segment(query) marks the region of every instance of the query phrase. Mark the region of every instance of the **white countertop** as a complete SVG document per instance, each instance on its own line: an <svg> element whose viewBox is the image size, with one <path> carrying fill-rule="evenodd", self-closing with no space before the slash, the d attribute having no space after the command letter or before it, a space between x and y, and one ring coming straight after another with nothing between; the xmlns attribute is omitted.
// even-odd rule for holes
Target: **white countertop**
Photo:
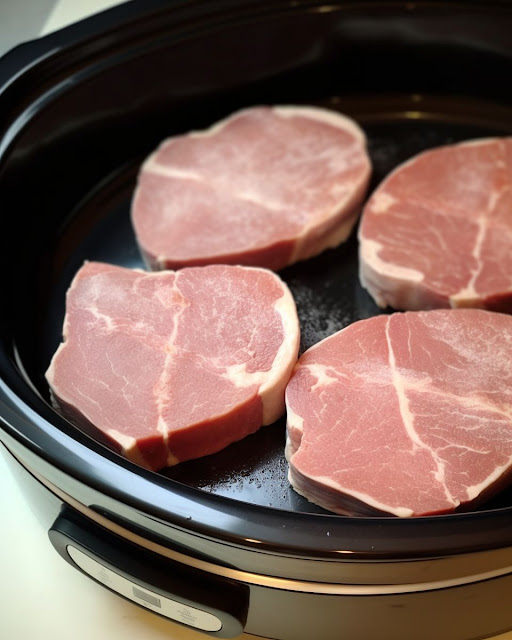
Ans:
<svg viewBox="0 0 512 640"><path fill-rule="evenodd" d="M124 0L16 0L12 2L5 0L0 0L0 56L18 44L58 29L92 14L122 3Z"/></svg>
<svg viewBox="0 0 512 640"><path fill-rule="evenodd" d="M103 10L119 4L123 4L124 0L59 0L49 14L40 34L44 35L86 17Z"/></svg>
<svg viewBox="0 0 512 640"><path fill-rule="evenodd" d="M207 636L159 617L111 593L74 569L60 558L49 541L46 532L30 510L5 463L4 457L0 454L0 510L1 516L0 537L0 564L2 571L0 582L0 638L7 640L70 640L179 640L204 640ZM61 0L47 5L49 12L46 19L42 18L41 34L45 34L98 11L120 3L120 0ZM496 640L512 640L512 632L498 636ZM30 38L30 32L25 30L18 40ZM244 635L240 638L255 640L255 636ZM38 0L32 0L34 8Z"/></svg>

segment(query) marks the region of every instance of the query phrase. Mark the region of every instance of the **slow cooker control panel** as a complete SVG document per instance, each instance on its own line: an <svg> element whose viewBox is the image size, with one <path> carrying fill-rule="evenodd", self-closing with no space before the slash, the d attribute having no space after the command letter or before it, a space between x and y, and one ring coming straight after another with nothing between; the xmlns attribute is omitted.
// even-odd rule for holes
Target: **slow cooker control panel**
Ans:
<svg viewBox="0 0 512 640"><path fill-rule="evenodd" d="M227 638L239 636L244 630L249 603L249 591L248 587L169 559L109 531L71 508L65 507L49 531L50 540L61 556L69 563L110 590L131 601L164 617L214 636Z"/></svg>
<svg viewBox="0 0 512 640"><path fill-rule="evenodd" d="M86 573L112 590L144 607L169 618L204 631L215 632L220 631L222 627L222 622L217 616L166 597L160 594L141 587L138 583L132 581L116 573L77 548L72 545L67 545L67 552L78 567Z"/></svg>

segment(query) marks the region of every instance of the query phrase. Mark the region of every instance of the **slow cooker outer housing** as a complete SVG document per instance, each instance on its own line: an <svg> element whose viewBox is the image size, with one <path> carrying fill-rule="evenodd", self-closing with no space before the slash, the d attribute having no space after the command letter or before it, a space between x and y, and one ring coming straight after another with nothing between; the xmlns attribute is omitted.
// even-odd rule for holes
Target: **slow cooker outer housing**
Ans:
<svg viewBox="0 0 512 640"><path fill-rule="evenodd" d="M1 322L0 439L29 472L27 485L47 486L47 521L66 498L149 540L218 566L284 579L339 584L387 585L449 580L511 568L512 501L472 513L407 520L391 518L346 518L325 514L292 512L223 498L139 469L68 424L51 409L43 373L55 344L55 324L63 319L48 314L50 294L63 297L75 250L83 244L93 226L102 224L102 186L107 176L127 174L167 134L205 126L233 110L256 103L324 102L344 108L365 120L422 118L454 120L476 126L489 123L505 133L512 131L509 82L512 53L512 10L507 2L250 2L173 2L136 0L12 51L0 61L0 196L3 290ZM314 600L315 618L331 621L350 617L350 638L366 627L357 615L346 616L341 610L357 611L363 595L340 605L339 597L252 586L248 628L252 633L287 638L288 616L252 619L258 599L261 606L279 593L285 610L311 609ZM475 621L492 599L495 622L488 627L490 634L512 626L512 616L500 618L505 606L489 578L487 592L479 586L454 587L470 602L478 593L482 608L467 612L467 624L449 638L477 637L488 632ZM98 194L97 214L86 217L74 215L95 189ZM419 614L415 603L394 598L383 609L403 608L412 619ZM435 96L431 113L411 108L425 94ZM127 265L138 257L121 245L115 257ZM510 592L510 579L502 575L498 593ZM113 180L107 196L115 203L117 182ZM439 606L439 591L428 596Z"/></svg>

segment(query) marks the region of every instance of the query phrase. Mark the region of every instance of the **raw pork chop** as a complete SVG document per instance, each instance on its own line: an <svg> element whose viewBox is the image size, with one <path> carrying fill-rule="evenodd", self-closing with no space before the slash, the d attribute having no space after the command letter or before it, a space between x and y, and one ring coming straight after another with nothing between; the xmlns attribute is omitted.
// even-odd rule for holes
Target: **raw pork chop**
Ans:
<svg viewBox="0 0 512 640"><path fill-rule="evenodd" d="M370 166L364 134L353 121L335 112L311 107L256 107L238 112L207 130L167 139L145 162L140 173L132 209L132 219L139 246L148 265L153 269L172 268L213 263L256 265L276 270L319 253L327 248L336 246L346 239L357 220L370 177Z"/></svg>
<svg viewBox="0 0 512 640"><path fill-rule="evenodd" d="M301 495L331 511L356 515L385 513L400 516L414 516L449 512L461 508L467 509L512 482L512 316L476 309L459 309L400 313L379 316L357 322L312 347L301 356L287 388L288 431L287 452L290 482Z"/></svg>
<svg viewBox="0 0 512 640"><path fill-rule="evenodd" d="M397 309L426 309L440 307L476 307L512 313L512 138L467 142L435 149L422 153L399 167L378 187L364 208L359 234L360 244L360 279L380 307L390 306Z"/></svg>
<svg viewBox="0 0 512 640"><path fill-rule="evenodd" d="M298 321L294 302L286 285L273 273L262 269L228 266L214 266L186 269L179 272L147 273L99 263L86 263L78 272L68 292L63 341L52 360L46 375L55 400L64 415L87 430L113 444L129 459L154 470L215 452L274 421L284 412L284 390L297 358L299 338Z"/></svg>

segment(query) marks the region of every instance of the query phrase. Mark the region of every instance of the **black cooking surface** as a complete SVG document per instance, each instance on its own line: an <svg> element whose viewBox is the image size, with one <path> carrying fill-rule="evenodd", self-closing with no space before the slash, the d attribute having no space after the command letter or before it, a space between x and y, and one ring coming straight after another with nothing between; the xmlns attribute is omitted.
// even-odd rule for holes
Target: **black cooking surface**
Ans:
<svg viewBox="0 0 512 640"><path fill-rule="evenodd" d="M132 268L144 268L134 237L129 216L130 204L140 159L103 180L74 210L55 242L51 267L52 283L33 371L27 372L43 396L48 399L48 390L43 375L61 337L65 292L72 278L84 260L98 260ZM370 191L398 164L422 150L440 145L478 137L510 134L512 127L500 111L489 105L471 104L467 100L430 98L425 95L384 96L331 98L316 104L339 110L355 118L367 133L374 170ZM284 418L214 455L177 465L162 472L168 478L192 487L245 502L294 511L322 513L322 509L309 503L290 488L287 478L287 465L284 458L285 422ZM296 300L301 327L301 351L353 322L381 312L358 282L357 240L355 230L348 242L315 258L284 269L279 273L288 284ZM512 504L512 490L502 494L486 506L507 506Z"/></svg>

